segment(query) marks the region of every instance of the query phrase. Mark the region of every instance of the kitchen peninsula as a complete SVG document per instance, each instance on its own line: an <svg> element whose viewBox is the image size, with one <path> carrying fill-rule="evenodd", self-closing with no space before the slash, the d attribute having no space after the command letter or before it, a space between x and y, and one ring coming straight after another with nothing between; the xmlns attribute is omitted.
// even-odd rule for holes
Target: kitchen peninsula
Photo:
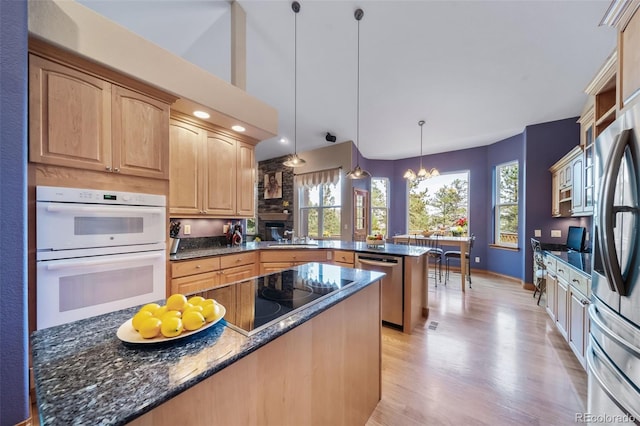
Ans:
<svg viewBox="0 0 640 426"><path fill-rule="evenodd" d="M335 288L307 305L302 306L252 334L236 331L223 321L195 335L172 341L154 344L127 344L118 339L115 331L137 311L136 307L37 331L32 336L34 373L41 425L86 424L117 425L128 423L139 425L220 424L364 424L380 399L381 368L380 341L380 280L384 274L316 263L293 268L298 277L294 280L310 288ZM279 272L229 285L254 282L256 289L266 289L257 282L287 281Z"/></svg>
<svg viewBox="0 0 640 426"><path fill-rule="evenodd" d="M218 280L220 285L231 280L235 281L252 276L273 272L309 262L324 262L346 267L354 267L357 257L362 254L391 256L399 260L399 271L398 278L401 286L398 301L401 305L402 314L401 327L403 332L408 333L428 315L428 295L426 283L427 253L430 248L397 244L386 244L382 246L370 246L363 242L325 241L315 241L311 244L281 244L271 241L228 247L212 247L200 249L180 251L175 255L170 256L172 281L168 293L195 291L202 286L209 286L210 280ZM385 306L388 284L386 278L383 284L383 320L385 316L385 311L389 306ZM381 272L387 272L383 267Z"/></svg>

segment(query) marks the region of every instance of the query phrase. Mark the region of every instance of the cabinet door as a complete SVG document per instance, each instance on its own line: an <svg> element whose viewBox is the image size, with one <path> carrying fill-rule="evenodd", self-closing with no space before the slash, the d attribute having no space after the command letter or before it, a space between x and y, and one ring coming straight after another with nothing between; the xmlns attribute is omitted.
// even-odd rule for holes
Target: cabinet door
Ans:
<svg viewBox="0 0 640 426"><path fill-rule="evenodd" d="M194 126L173 120L170 125L170 182L169 202L171 214L198 214L202 212L200 196L200 177L202 172L199 160L199 149L202 147L204 132Z"/></svg>
<svg viewBox="0 0 640 426"><path fill-rule="evenodd" d="M204 292L199 294L203 297L215 299L214 300L225 307L226 311L224 318L227 321L233 324L237 323L236 322L237 310L236 306L237 292L236 286L233 285L229 286L225 286Z"/></svg>
<svg viewBox="0 0 640 426"><path fill-rule="evenodd" d="M219 276L218 272L211 272L207 273L199 274L177 278L172 279L171 284L171 293L174 294L176 293L187 294L212 288L219 285Z"/></svg>
<svg viewBox="0 0 640 426"><path fill-rule="evenodd" d="M559 181L560 183L560 177L558 172L552 174L552 216L560 216L560 206L559 204L560 194L559 190L560 186Z"/></svg>
<svg viewBox="0 0 640 426"><path fill-rule="evenodd" d="M29 133L30 161L34 162L101 171L111 167L111 84L92 76L34 55L29 55Z"/></svg>
<svg viewBox="0 0 640 426"><path fill-rule="evenodd" d="M584 156L584 191L583 210L586 212L593 212L594 194L594 170L593 151L594 147L593 142L593 125L591 125L588 130L587 140L591 142L585 147Z"/></svg>
<svg viewBox="0 0 640 426"><path fill-rule="evenodd" d="M569 296L567 283L562 279L558 277L557 284L557 292L556 296L557 302L557 309L556 324L561 334L567 339L569 334L567 333L568 327L568 298Z"/></svg>
<svg viewBox="0 0 640 426"><path fill-rule="evenodd" d="M619 75L620 86L619 91L622 104L621 107L626 108L638 94L640 90L640 74L637 67L640 63L640 9L636 10L624 29L621 32L618 38L619 45L618 50L620 65L620 77ZM630 5L634 2L628 2Z"/></svg>
<svg viewBox="0 0 640 426"><path fill-rule="evenodd" d="M256 289L254 280L236 284L236 304L237 308L236 319L236 325L244 329L249 329L253 328L255 317L255 297Z"/></svg>
<svg viewBox="0 0 640 426"><path fill-rule="evenodd" d="M220 271L220 281L222 284L229 283L246 279L252 277L256 275L255 268L255 264L245 265L224 269Z"/></svg>
<svg viewBox="0 0 640 426"><path fill-rule="evenodd" d="M585 367L585 359L586 341L585 339L588 321L588 316L587 309L588 303L587 299L578 292L571 291L569 321L569 334L568 338L570 346L581 364Z"/></svg>
<svg viewBox="0 0 640 426"><path fill-rule="evenodd" d="M112 127L113 171L136 176L165 179L169 179L169 105L165 103L133 91L114 85L112 90L113 94Z"/></svg>
<svg viewBox="0 0 640 426"><path fill-rule="evenodd" d="M237 216L253 217L255 208L255 169L254 146L240 142L237 142Z"/></svg>
<svg viewBox="0 0 640 426"><path fill-rule="evenodd" d="M546 308L547 312L555 323L557 316L557 305L556 301L557 285L557 280L556 275L548 274L546 280Z"/></svg>
<svg viewBox="0 0 640 426"><path fill-rule="evenodd" d="M237 166L236 141L221 135L212 132L208 132L206 137L205 146L204 165L205 175L203 191L203 206L206 214L215 215L234 215L236 208L236 170Z"/></svg>
<svg viewBox="0 0 640 426"><path fill-rule="evenodd" d="M583 193L583 173L584 165L582 155L572 161L572 206L572 214L579 213L583 212L583 201L582 197Z"/></svg>

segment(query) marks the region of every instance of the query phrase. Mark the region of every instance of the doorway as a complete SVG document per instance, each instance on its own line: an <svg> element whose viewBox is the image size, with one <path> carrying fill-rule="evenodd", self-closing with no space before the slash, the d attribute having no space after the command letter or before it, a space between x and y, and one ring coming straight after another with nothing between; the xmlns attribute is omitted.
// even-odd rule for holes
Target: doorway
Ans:
<svg viewBox="0 0 640 426"><path fill-rule="evenodd" d="M363 189L353 188L353 210L354 214L353 223L354 223L353 230L353 241L365 241L370 225L370 217L369 210L370 212L369 204L370 206L369 192Z"/></svg>

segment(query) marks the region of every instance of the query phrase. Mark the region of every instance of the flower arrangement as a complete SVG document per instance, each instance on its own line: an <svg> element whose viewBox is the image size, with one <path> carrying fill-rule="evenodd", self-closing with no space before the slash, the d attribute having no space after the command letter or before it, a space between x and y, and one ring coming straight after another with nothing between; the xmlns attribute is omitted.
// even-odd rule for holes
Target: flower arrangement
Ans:
<svg viewBox="0 0 640 426"><path fill-rule="evenodd" d="M466 230L467 229L468 221L466 217L462 217L454 221L454 226L451 227L450 230L454 236L459 236L463 234Z"/></svg>

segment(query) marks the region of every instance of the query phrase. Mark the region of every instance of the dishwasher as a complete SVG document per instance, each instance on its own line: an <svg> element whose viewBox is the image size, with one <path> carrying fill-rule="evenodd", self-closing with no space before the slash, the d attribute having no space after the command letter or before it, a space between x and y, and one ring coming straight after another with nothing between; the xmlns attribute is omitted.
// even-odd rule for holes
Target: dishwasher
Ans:
<svg viewBox="0 0 640 426"><path fill-rule="evenodd" d="M404 296L403 275L403 257L380 254L364 253L356 253L355 263L354 267L358 269L382 272L386 274L381 283L381 316L384 324L399 328L403 327Z"/></svg>

